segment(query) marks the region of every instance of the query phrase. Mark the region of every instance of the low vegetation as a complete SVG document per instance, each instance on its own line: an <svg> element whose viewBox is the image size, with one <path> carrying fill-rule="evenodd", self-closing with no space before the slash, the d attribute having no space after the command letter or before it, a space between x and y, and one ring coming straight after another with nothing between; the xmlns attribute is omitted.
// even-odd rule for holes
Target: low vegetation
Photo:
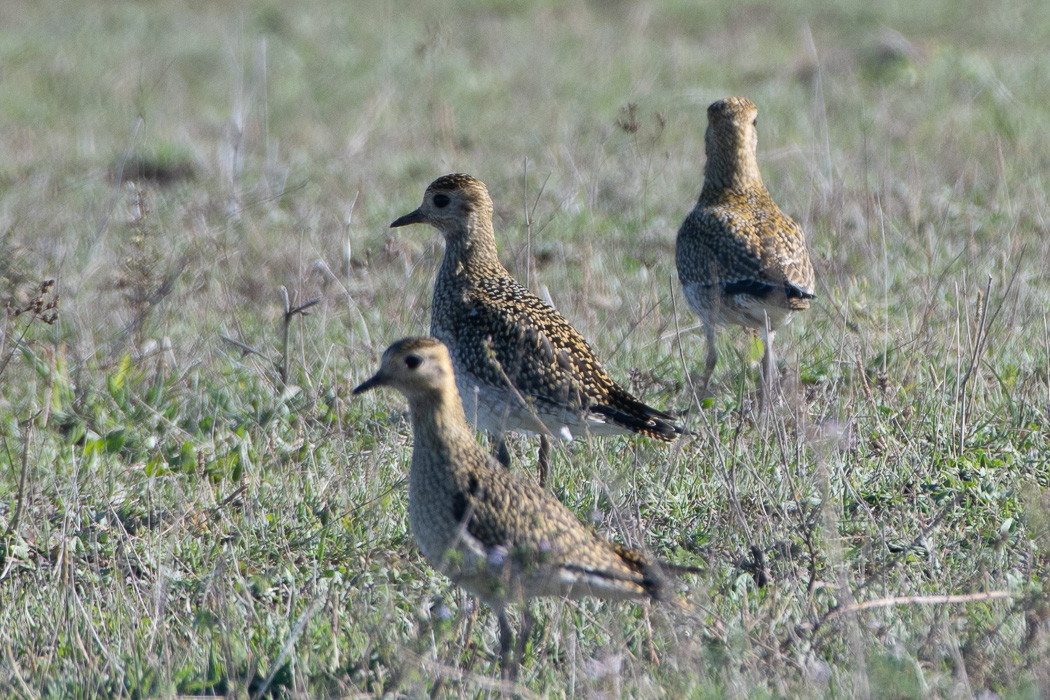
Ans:
<svg viewBox="0 0 1050 700"><path fill-rule="evenodd" d="M655 406L678 412L694 434L673 447L612 437L559 449L550 488L601 533L707 572L684 580L700 614L627 603L534 601L538 623L514 692L527 696L1034 698L1050 693L1050 437L1048 165L1047 15L1037 3L733 3L509 2L284 4L33 2L15 0L0 8L0 387L0 695L18 697L493 695L500 692L495 618L424 563L407 529L405 476L412 443L404 405L395 395L349 396L393 339L428 331L430 292L442 245L433 230L388 230L439 174L464 170L486 181L494 199L501 256L512 273L558 305L606 358L613 374ZM778 336L785 402L765 417L757 411L757 342L739 331L722 334L712 397L695 396L704 340L676 285L674 233L699 192L706 104L737 93L759 105L759 158L771 194L807 231L817 273L817 302ZM531 475L535 444L513 443L518 472Z"/></svg>

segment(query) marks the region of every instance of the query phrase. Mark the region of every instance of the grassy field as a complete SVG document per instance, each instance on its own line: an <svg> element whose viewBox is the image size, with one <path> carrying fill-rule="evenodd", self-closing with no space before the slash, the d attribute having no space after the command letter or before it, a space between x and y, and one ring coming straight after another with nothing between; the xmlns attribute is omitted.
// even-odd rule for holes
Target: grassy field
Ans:
<svg viewBox="0 0 1050 700"><path fill-rule="evenodd" d="M625 603L542 601L531 604L539 620L515 691L523 696L1034 698L1050 695L1050 284L1050 64L1046 52L1050 13L1039 1L685 3L593 2L248 3L7 0L0 8L0 270L0 402L0 696L9 697L492 695L499 693L496 623L423 561L408 532L406 470L412 443L403 401L392 392L351 398L390 341L428 332L430 292L443 247L433 229L388 229L440 174L466 171L487 182L495 202L501 258L516 277L550 296L606 359L613 375L696 432L673 448L616 437L559 449L550 488L601 533L707 572L684 580L700 615ZM816 304L777 337L787 402L764 421L756 415L758 349L742 331L721 334L713 396L699 402L689 387L702 368L703 335L681 296L674 267L674 233L700 191L706 105L726 95L746 95L759 106L759 160L772 195L806 229L818 276ZM516 441L516 471L531 475L536 441Z"/></svg>

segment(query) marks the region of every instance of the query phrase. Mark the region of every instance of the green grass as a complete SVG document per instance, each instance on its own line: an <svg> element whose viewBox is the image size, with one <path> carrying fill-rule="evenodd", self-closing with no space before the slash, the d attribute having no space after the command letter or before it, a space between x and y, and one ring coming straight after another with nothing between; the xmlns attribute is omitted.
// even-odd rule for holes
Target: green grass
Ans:
<svg viewBox="0 0 1050 700"><path fill-rule="evenodd" d="M501 256L513 274L550 296L594 344L615 375L661 408L682 409L695 436L675 447L601 438L558 452L551 490L603 533L707 571L686 580L700 619L656 606L542 600L518 690L542 696L779 697L1039 697L1050 693L1050 494L1047 192L1050 187L1050 76L1044 56L1050 17L1037 2L650 4L611 2L308 3L298 10L280 3L83 3L6 2L0 14L0 298L9 310L0 321L0 695L26 697L229 695L299 697L389 694L497 695L496 620L476 605L422 560L407 529L405 478L412 436L397 395L349 396L393 339L427 333L432 282L443 248L435 231L386 227L418 204L426 184L443 173L465 170L486 181L495 200ZM760 108L760 164L775 199L806 228L818 274L817 303L777 338L788 401L769 421L757 420L754 350L740 331L720 335L715 397L698 408L689 388L703 361L703 339L674 279L674 234L700 189L706 104L731 93L749 96ZM284 359L282 286L292 306L321 301L292 320ZM515 442L517 471L528 475L537 445ZM1008 593L1008 597L948 603L923 596ZM756 551L770 580L757 586Z"/></svg>

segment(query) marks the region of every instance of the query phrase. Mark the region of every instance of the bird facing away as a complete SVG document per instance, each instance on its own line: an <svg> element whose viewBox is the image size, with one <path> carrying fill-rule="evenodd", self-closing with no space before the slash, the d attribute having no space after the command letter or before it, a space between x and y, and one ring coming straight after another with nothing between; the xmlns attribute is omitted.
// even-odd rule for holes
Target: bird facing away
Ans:
<svg viewBox="0 0 1050 700"><path fill-rule="evenodd" d="M375 375L354 389L354 395L383 385L400 391L408 400L414 438L409 478L409 513L411 532L428 562L495 610L500 618L502 658L506 661L511 639L506 614L507 605L530 597L548 596L667 600L683 605L665 576L664 568L675 574L696 569L663 564L648 559L643 553L610 543L593 532L551 494L508 471L479 446L465 418L448 349L436 338L405 338L389 346Z"/></svg>
<svg viewBox="0 0 1050 700"><path fill-rule="evenodd" d="M778 208L763 183L757 160L757 108L748 98L732 97L710 104L705 139L706 160L703 186L696 204L677 231L676 265L685 296L692 309L700 316L706 333L707 357L701 392L705 392L717 360L715 337L717 327L733 323L760 331L763 339L763 393L776 376L772 344L777 330L789 321L795 311L806 309L814 295L814 273L802 228Z"/></svg>
<svg viewBox="0 0 1050 700"><path fill-rule="evenodd" d="M505 431L525 431L541 434L540 482L546 479L547 432L569 439L581 435L638 434L670 443L682 432L671 416L644 404L611 379L585 339L560 313L515 281L498 259L492 219L493 207L486 185L469 175L454 174L441 177L428 186L420 208L392 222L392 227L428 222L444 236L445 252L433 292L431 334L449 346L459 391L469 420L501 442Z"/></svg>

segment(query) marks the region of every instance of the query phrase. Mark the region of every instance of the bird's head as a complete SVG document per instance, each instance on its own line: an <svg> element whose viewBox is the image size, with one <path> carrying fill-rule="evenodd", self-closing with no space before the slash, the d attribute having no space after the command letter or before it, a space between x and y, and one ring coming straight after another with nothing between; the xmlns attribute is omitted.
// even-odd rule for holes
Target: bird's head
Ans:
<svg viewBox="0 0 1050 700"><path fill-rule="evenodd" d="M430 224L441 232L447 241L451 242L477 231L491 232L493 207L487 188L480 180L465 174L450 174L439 178L429 185L424 195L422 204L415 210L395 220L390 226L399 227L422 223Z"/></svg>
<svg viewBox="0 0 1050 700"><path fill-rule="evenodd" d="M410 337L394 342L383 354L379 370L372 377L353 389L354 396L378 387L390 387L399 391L411 400L429 395L449 393L457 397L451 360L446 346L435 338Z"/></svg>

